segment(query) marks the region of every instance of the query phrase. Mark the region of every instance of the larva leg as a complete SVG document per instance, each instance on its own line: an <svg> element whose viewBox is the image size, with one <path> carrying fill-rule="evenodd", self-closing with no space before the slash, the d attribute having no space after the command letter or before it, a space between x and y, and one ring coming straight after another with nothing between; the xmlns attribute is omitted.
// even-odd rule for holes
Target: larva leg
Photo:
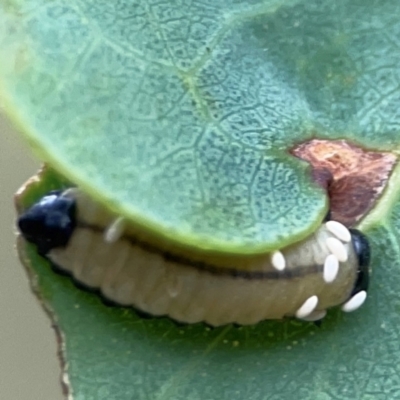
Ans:
<svg viewBox="0 0 400 400"><path fill-rule="evenodd" d="M70 273L80 282L90 287L95 287L95 285L90 282L81 280L82 272L87 264L90 263L90 257L92 254L94 249L97 245L93 239L92 235L85 235L75 234L71 239L69 245L72 251L65 252L63 248L55 248L49 252L48 257L51 261L61 268Z"/></svg>
<svg viewBox="0 0 400 400"><path fill-rule="evenodd" d="M100 243L100 245L87 249L91 252L89 256L85 258L85 263L84 268L81 269L79 275L74 272L74 276L78 279L86 283L98 288L100 287L106 275L110 269L114 269L115 265L115 258L112 245L105 243Z"/></svg>

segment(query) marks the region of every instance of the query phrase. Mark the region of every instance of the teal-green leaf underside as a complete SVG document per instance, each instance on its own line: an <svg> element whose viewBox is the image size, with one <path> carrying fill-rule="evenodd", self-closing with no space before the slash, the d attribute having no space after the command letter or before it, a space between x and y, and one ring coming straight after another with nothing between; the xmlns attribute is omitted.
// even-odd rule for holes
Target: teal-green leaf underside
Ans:
<svg viewBox="0 0 400 400"><path fill-rule="evenodd" d="M347 138L367 147L392 150L398 146L399 96L398 86L400 55L397 39L400 35L398 19L399 4L396 0L376 1L353 0L327 1L246 1L160 2L132 0L118 1L79 1L1 0L0 5L0 74L1 95L10 114L20 126L38 153L69 178L104 203L155 232L193 246L231 252L259 252L283 246L307 235L319 224L326 212L327 203L323 192L313 185L306 165L289 154L292 145L310 138Z"/></svg>

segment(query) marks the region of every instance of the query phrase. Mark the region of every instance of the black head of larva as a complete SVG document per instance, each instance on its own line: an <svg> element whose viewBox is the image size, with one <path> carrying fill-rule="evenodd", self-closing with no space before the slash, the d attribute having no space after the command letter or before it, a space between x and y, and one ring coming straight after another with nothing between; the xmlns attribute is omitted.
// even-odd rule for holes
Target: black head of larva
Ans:
<svg viewBox="0 0 400 400"><path fill-rule="evenodd" d="M76 222L75 214L76 210L75 200L70 198L61 196L61 192L51 192L35 204L19 217L18 222L19 229L26 240L36 245L40 255L46 255L52 248L66 246L75 228Z"/></svg>
<svg viewBox="0 0 400 400"><path fill-rule="evenodd" d="M352 292L352 296L353 295L361 291L367 291L369 284L369 274L370 252L370 247L369 242L366 236L359 231L355 229L350 229L352 239L352 243L358 260L358 274L356 282Z"/></svg>

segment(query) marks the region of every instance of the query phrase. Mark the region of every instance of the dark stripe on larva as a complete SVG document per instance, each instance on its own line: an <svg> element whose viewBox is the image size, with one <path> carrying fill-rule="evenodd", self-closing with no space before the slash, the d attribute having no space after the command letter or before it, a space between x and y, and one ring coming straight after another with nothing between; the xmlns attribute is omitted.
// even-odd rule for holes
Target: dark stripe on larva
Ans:
<svg viewBox="0 0 400 400"><path fill-rule="evenodd" d="M257 280L268 279L272 280L287 279L292 279L322 272L322 265L314 265L306 267L301 267L290 269L286 269L282 271L248 271L238 270L233 267L220 267L200 261L191 260L178 255L163 251L158 248L131 236L124 235L121 237L130 242L133 246L137 246L148 252L161 255L166 261L177 263L185 267L189 266L214 275L227 275L236 278L240 278L250 280ZM87 229L103 234L105 228L79 221L76 228Z"/></svg>

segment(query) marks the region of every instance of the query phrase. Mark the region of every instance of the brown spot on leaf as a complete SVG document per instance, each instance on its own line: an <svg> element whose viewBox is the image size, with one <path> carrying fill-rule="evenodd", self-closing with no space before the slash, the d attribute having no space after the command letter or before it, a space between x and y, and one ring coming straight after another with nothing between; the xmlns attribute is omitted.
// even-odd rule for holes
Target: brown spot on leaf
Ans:
<svg viewBox="0 0 400 400"><path fill-rule="evenodd" d="M365 216L367 212L371 210L384 189L391 172L397 160L396 156L388 152L367 151L344 140L338 140L334 141L314 139L296 146L291 150L292 154L310 163L313 167L312 178L322 187L327 190L330 201L331 218L342 223L348 227L352 226Z"/></svg>

